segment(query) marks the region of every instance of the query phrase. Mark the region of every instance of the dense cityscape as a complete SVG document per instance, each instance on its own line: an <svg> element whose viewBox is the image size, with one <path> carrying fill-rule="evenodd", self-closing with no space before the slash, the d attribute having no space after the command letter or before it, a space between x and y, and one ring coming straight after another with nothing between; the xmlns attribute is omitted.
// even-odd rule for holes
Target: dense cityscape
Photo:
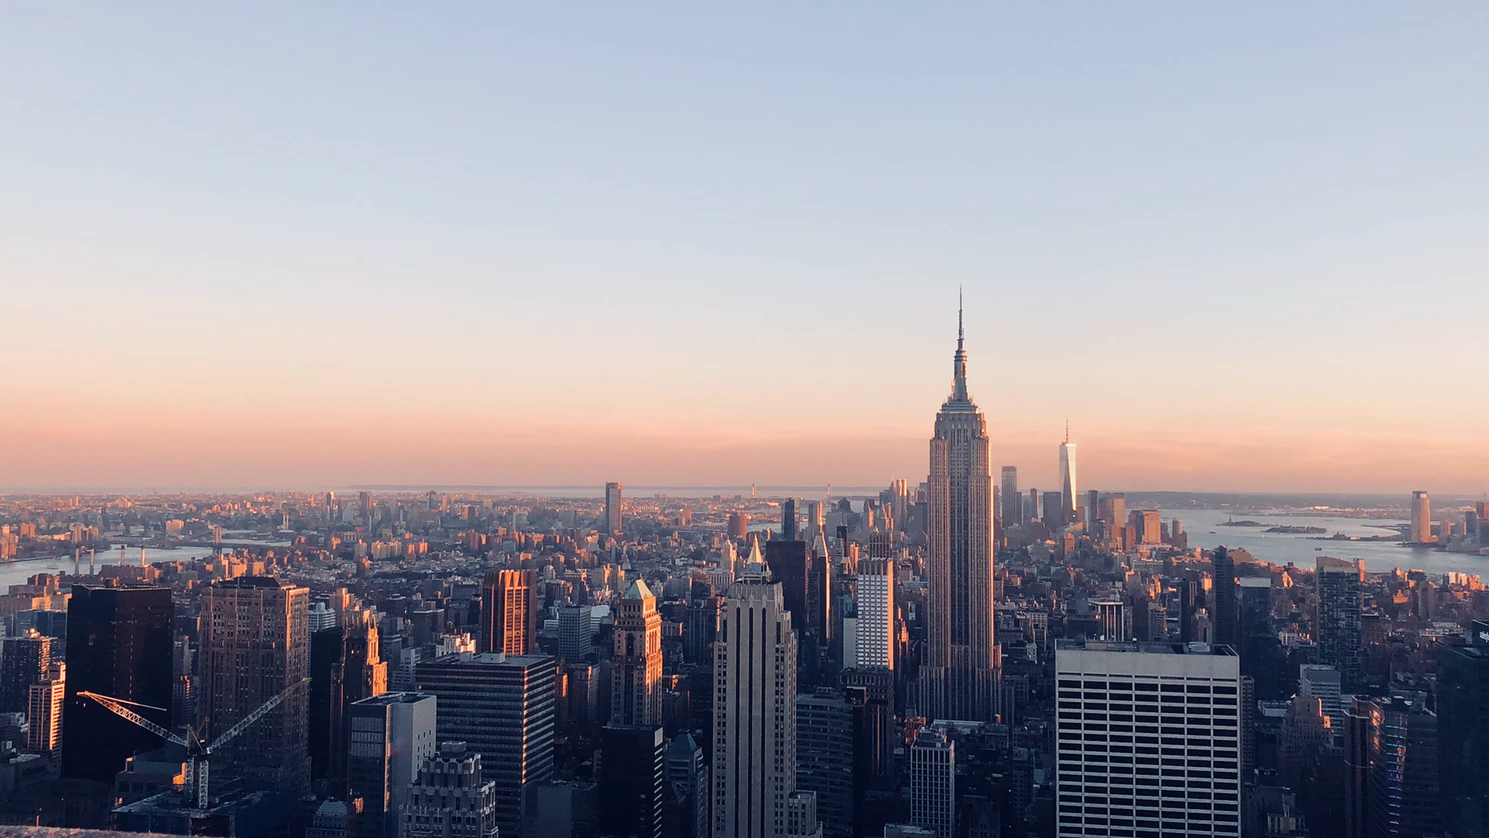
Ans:
<svg viewBox="0 0 1489 838"><path fill-rule="evenodd" d="M0 600L0 824L198 835L388 838L635 836L646 838L1029 838L1036 836L1483 836L1489 833L1489 596L1479 575L1422 561L1458 555L1472 567L1489 558L1485 501L1414 493L1385 507L1290 507L1236 498L1187 508L1226 516L1199 529L1173 499L1084 487L1070 430L1048 447L1060 484L1042 492L1004 465L969 386L968 358L959 322L949 397L932 417L927 471L874 490L629 495L622 483L552 492L355 487L317 492L11 495L0 499L0 558L16 580ZM1330 533L1339 519L1379 520L1374 534ZM1285 538L1304 558L1267 554Z"/></svg>

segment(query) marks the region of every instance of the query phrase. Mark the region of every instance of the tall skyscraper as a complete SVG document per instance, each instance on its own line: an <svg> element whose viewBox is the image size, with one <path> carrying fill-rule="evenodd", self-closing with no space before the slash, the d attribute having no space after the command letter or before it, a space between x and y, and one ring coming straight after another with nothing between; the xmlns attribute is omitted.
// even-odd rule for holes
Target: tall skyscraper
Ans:
<svg viewBox="0 0 1489 838"><path fill-rule="evenodd" d="M408 792L408 802L403 808L401 838L495 838L499 833L499 824L496 783L485 779L481 754L469 752L466 743L459 741L441 741L438 754L425 760L419 770L417 779Z"/></svg>
<svg viewBox="0 0 1489 838"><path fill-rule="evenodd" d="M794 541L799 540L797 509L797 502L795 498L787 498L781 503L782 515L781 537L782 541Z"/></svg>
<svg viewBox="0 0 1489 838"><path fill-rule="evenodd" d="M843 663L851 668L892 670L896 667L895 606L895 562L889 559L868 559L859 561L857 581L857 614L855 622L854 659Z"/></svg>
<svg viewBox="0 0 1489 838"><path fill-rule="evenodd" d="M1215 550L1212 557L1212 572L1214 611L1214 643L1238 647L1239 616L1237 602L1237 585L1234 560L1230 557L1227 550L1222 546Z"/></svg>
<svg viewBox="0 0 1489 838"><path fill-rule="evenodd" d="M1318 658L1320 663L1333 667L1339 671L1343 687L1346 691L1359 684L1361 647L1361 594L1359 572L1354 563L1344 560L1320 557L1316 561L1315 581L1317 594Z"/></svg>
<svg viewBox="0 0 1489 838"><path fill-rule="evenodd" d="M52 661L45 680L30 687L28 695L29 702L28 715L28 733L27 746L30 750L46 754L56 753L62 746L62 713L65 697L66 675L66 663L61 661Z"/></svg>
<svg viewBox="0 0 1489 838"><path fill-rule="evenodd" d="M614 621L612 671L612 698L611 723L619 725L658 725L662 722L660 681L662 676L661 630L662 619L656 608L656 597L640 579L634 581L618 604Z"/></svg>
<svg viewBox="0 0 1489 838"><path fill-rule="evenodd" d="M710 796L709 769L702 747L686 732L675 736L668 748L666 759L667 781L675 791L677 816L669 834L681 838L708 838L710 831L708 808Z"/></svg>
<svg viewBox="0 0 1489 838"><path fill-rule="evenodd" d="M821 687L815 694L797 696L797 790L816 792L818 811L826 838L853 838L863 791L867 788L870 763L860 752L872 746L869 737L857 737L863 703L852 704L842 690ZM862 689L855 692L861 698Z"/></svg>
<svg viewBox="0 0 1489 838"><path fill-rule="evenodd" d="M511 655L527 655L536 648L536 631L538 596L535 571L507 569L487 571L483 580L482 590L479 650L483 652L499 652Z"/></svg>
<svg viewBox="0 0 1489 838"><path fill-rule="evenodd" d="M605 516L607 535L620 536L623 532L622 503L622 484L617 482L610 482L605 485Z"/></svg>
<svg viewBox="0 0 1489 838"><path fill-rule="evenodd" d="M1013 466L1003 466L1001 472L1001 499L1002 505L1001 516L1004 527L1022 524L1022 497L1019 492L1018 485L1017 468Z"/></svg>
<svg viewBox="0 0 1489 838"><path fill-rule="evenodd" d="M930 447L930 466L928 592L929 649L926 664L920 669L920 713L935 718L990 720L998 713L1000 654L994 638L992 485L985 417L968 395L967 364L960 313L952 392L938 414Z"/></svg>
<svg viewBox="0 0 1489 838"><path fill-rule="evenodd" d="M28 712L30 688L46 679L52 658L52 638L40 635L34 629L22 636L0 638L0 712Z"/></svg>
<svg viewBox="0 0 1489 838"><path fill-rule="evenodd" d="M607 725L601 733L598 773L601 834L632 836L636 838L662 838L666 776L666 741L661 727L656 725Z"/></svg>
<svg viewBox="0 0 1489 838"><path fill-rule="evenodd" d="M354 817L356 838L397 838L402 806L407 802L409 788L416 778L419 767L436 752L436 698L433 694L410 693L386 693L352 703L346 712L349 731L347 763L348 798L362 798L362 808Z"/></svg>
<svg viewBox="0 0 1489 838"><path fill-rule="evenodd" d="M1057 732L1057 835L1062 838L1123 833L1239 836L1240 688L1239 660L1228 647L1089 642L1084 644L1065 642L1057 648L1055 665L1058 707ZM1082 720L1105 717L1101 730Z"/></svg>
<svg viewBox="0 0 1489 838"><path fill-rule="evenodd" d="M593 652L593 608L588 605L572 605L559 609L559 655L565 662L573 664L588 661Z"/></svg>
<svg viewBox="0 0 1489 838"><path fill-rule="evenodd" d="M719 638L715 645L715 677L713 765L713 838L772 838L785 831L787 796L795 790L797 763L796 709L798 640L779 585L766 580L764 566L751 562L730 589L723 611Z"/></svg>
<svg viewBox="0 0 1489 838"><path fill-rule="evenodd" d="M419 663L416 670L417 689L438 696L437 731L439 742L463 742L480 755L485 777L496 784L497 822L505 834L521 834L526 786L554 777L554 736L556 717L556 658L539 655L511 655L498 653L458 653Z"/></svg>
<svg viewBox="0 0 1489 838"><path fill-rule="evenodd" d="M1066 437L1059 447L1059 470L1061 482L1061 509L1064 521L1069 522L1077 520L1077 512L1080 500L1078 492L1077 475L1076 444L1069 441L1069 431L1067 422Z"/></svg>
<svg viewBox="0 0 1489 838"><path fill-rule="evenodd" d="M1442 830L1455 838L1489 838L1489 622L1475 621L1470 626L1468 640L1440 645L1437 654L1438 674L1437 685L1438 743L1440 767Z"/></svg>
<svg viewBox="0 0 1489 838"><path fill-rule="evenodd" d="M1425 491L1414 491L1412 495L1411 508L1411 542L1416 543L1430 543L1436 540L1432 533L1432 519L1429 493Z"/></svg>
<svg viewBox="0 0 1489 838"><path fill-rule="evenodd" d="M202 714L211 737L222 733L289 687L309 677L310 634L308 629L309 589L267 577L242 577L212 584L203 595L201 609ZM214 752L213 769L221 776L237 776L258 784L309 790L308 694L304 688L293 691L267 715Z"/></svg>
<svg viewBox="0 0 1489 838"><path fill-rule="evenodd" d="M67 645L62 776L111 783L132 754L160 747L157 736L121 718L91 699L80 698L78 692L90 691L142 706L135 711L159 725L170 725L169 709L172 697L173 605L170 589L157 587L111 588L76 585L69 603Z"/></svg>
<svg viewBox="0 0 1489 838"><path fill-rule="evenodd" d="M1372 838L1417 838L1439 834L1441 795L1439 782L1438 717L1419 703L1400 698L1365 700L1356 698L1355 714L1368 718L1370 727L1367 739L1369 762L1365 801L1367 833Z"/></svg>
<svg viewBox="0 0 1489 838"><path fill-rule="evenodd" d="M914 825L934 832L938 838L955 838L955 747L944 731L928 728L920 732L910 750L911 796L911 820Z"/></svg>
<svg viewBox="0 0 1489 838"><path fill-rule="evenodd" d="M1099 512L1100 506L1098 490L1091 489L1087 491L1085 509L1085 526L1089 534L1095 535L1099 530Z"/></svg>

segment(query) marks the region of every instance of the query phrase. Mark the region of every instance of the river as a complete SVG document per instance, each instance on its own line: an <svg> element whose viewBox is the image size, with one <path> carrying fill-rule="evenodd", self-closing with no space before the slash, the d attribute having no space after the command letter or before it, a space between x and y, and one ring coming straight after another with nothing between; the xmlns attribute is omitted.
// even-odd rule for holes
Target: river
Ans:
<svg viewBox="0 0 1489 838"><path fill-rule="evenodd" d="M1164 519L1178 518L1188 534L1190 546L1211 549L1219 545L1245 549L1259 560L1313 568L1318 555L1349 559L1362 558L1369 570L1420 569L1434 574L1452 571L1489 575L1489 556L1447 552L1424 546L1402 546L1396 542L1355 542L1328 540L1336 531L1352 536L1390 535L1394 532L1386 526L1408 523L1403 520L1365 519L1251 511L1237 512L1191 508L1160 510ZM1276 526L1312 526L1327 529L1326 536L1262 532L1267 528ZM1237 520L1252 520L1265 525L1261 527L1230 527L1218 525L1233 518Z"/></svg>

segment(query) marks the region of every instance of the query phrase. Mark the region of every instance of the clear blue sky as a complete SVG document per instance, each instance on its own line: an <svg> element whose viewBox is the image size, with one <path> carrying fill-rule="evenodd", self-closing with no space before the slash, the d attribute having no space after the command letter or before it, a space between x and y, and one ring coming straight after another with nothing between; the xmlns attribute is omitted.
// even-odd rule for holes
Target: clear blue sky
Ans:
<svg viewBox="0 0 1489 838"><path fill-rule="evenodd" d="M931 416L948 389L957 285L966 285L973 390L993 425L995 458L1052 481L1061 421L1070 416L1088 474L1115 488L1481 489L1489 472L1485 254L1489 232L1489 6L1480 3L1194 4L181 4L7 4L0 15L0 374L20 410L0 419L0 444L29 452L0 485L319 484L343 481L872 483L923 472ZM567 433L592 439L580 453L551 441ZM240 460L201 461L216 450L245 451Z"/></svg>

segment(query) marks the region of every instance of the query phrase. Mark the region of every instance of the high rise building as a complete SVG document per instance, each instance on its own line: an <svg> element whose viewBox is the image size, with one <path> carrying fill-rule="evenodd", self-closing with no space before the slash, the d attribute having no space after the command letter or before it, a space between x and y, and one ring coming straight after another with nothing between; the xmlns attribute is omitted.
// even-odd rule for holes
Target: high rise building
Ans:
<svg viewBox="0 0 1489 838"><path fill-rule="evenodd" d="M170 725L169 709L172 697L173 604L170 589L157 587L111 588L76 585L69 600L65 690L62 776L111 783L131 755L160 746L157 736L121 718L97 702L78 696L81 691L93 692L140 705L136 712L158 725Z"/></svg>
<svg viewBox="0 0 1489 838"><path fill-rule="evenodd" d="M613 638L611 723L619 725L658 725L662 722L661 693L662 662L661 639L662 619L656 608L656 597L640 579L634 581L616 607Z"/></svg>
<svg viewBox="0 0 1489 838"><path fill-rule="evenodd" d="M598 773L601 834L631 836L635 838L662 838L666 776L666 742L662 727L655 725L607 725L601 733Z"/></svg>
<svg viewBox="0 0 1489 838"><path fill-rule="evenodd" d="M722 613L720 635L715 645L714 681L713 812L715 838L772 838L785 831L787 796L796 789L796 749L797 637L779 584L767 582L763 565L751 562L731 588Z"/></svg>
<svg viewBox="0 0 1489 838"><path fill-rule="evenodd" d="M1361 629L1360 617L1361 595L1359 572L1355 564L1345 560L1319 557L1316 566L1315 581L1317 594L1318 662L1338 669L1345 690L1358 684L1360 675Z"/></svg>
<svg viewBox="0 0 1489 838"><path fill-rule="evenodd" d="M390 675L388 662L381 660L381 641L375 613L368 609L355 608L343 611L335 634L311 634L311 687L308 700L312 717L310 740L313 776L317 753L323 734L316 726L324 719L330 727L324 734L328 742L328 770L326 776L337 789L347 780L347 712L352 703L384 694L389 688ZM317 678L327 677L329 681L323 696ZM325 645L334 641L336 645L328 650ZM331 657L328 663L324 658L328 653Z"/></svg>
<svg viewBox="0 0 1489 838"><path fill-rule="evenodd" d="M1201 645L1063 642L1056 650L1057 709L1057 837L1109 835L1118 830L1135 833L1239 836L1240 686L1239 660L1229 647Z"/></svg>
<svg viewBox="0 0 1489 838"><path fill-rule="evenodd" d="M347 763L348 799L362 798L362 809L353 815L355 835L359 838L397 838L402 809L419 768L436 753L436 697L430 694L412 693L387 693L355 702L348 706L347 721L349 729Z"/></svg>
<svg viewBox="0 0 1489 838"><path fill-rule="evenodd" d="M1438 746L1440 763L1440 805L1443 833L1454 838L1489 838L1489 622L1473 621L1467 639L1440 645L1437 652L1438 677L1437 682Z"/></svg>
<svg viewBox="0 0 1489 838"><path fill-rule="evenodd" d="M862 814L862 800L869 783L872 766L867 750L873 745L872 732L862 730L864 711L863 689L851 691L856 701L843 691L831 688L819 688L815 694L797 696L797 790L814 792L825 838L852 838L857 832L857 820Z"/></svg>
<svg viewBox="0 0 1489 838"><path fill-rule="evenodd" d="M0 638L0 712L27 712L30 698L30 688L46 679L52 657L52 638L41 635L33 629L24 636Z"/></svg>
<svg viewBox="0 0 1489 838"><path fill-rule="evenodd" d="M566 663L580 663L588 661L593 653L593 607L588 605L571 605L559 609L559 655Z"/></svg>
<svg viewBox="0 0 1489 838"><path fill-rule="evenodd" d="M526 786L551 779L554 774L554 734L556 718L556 658L539 655L512 655L497 653L455 653L417 664L415 681L419 690L438 696L437 735L440 742L462 741L480 755L485 777L496 784L496 820L505 834L520 834Z"/></svg>
<svg viewBox="0 0 1489 838"><path fill-rule="evenodd" d="M1018 485L1017 468L1013 466L1003 466L1001 472L1001 516L1004 527L1020 525L1022 521L1022 497L1019 492Z"/></svg>
<svg viewBox="0 0 1489 838"><path fill-rule="evenodd" d="M781 503L782 514L781 541L799 541L797 510L797 502L795 498L787 498Z"/></svg>
<svg viewBox="0 0 1489 838"><path fill-rule="evenodd" d="M1430 543L1436 540L1432 532L1432 519L1429 493L1425 491L1413 491L1411 505L1411 542L1416 543Z"/></svg>
<svg viewBox="0 0 1489 838"><path fill-rule="evenodd" d="M499 652L511 655L527 655L536 648L536 640L538 595L535 571L506 569L486 572L482 585L480 639L478 649L483 652Z"/></svg>
<svg viewBox="0 0 1489 838"><path fill-rule="evenodd" d="M729 537L733 539L742 540L747 537L751 519L748 514L735 512L736 513L730 513L727 519L727 530Z"/></svg>
<svg viewBox="0 0 1489 838"><path fill-rule="evenodd" d="M617 482L610 482L605 485L605 518L607 535L620 536L623 532L622 503L622 484Z"/></svg>
<svg viewBox="0 0 1489 838"><path fill-rule="evenodd" d="M799 633L809 630L807 598L809 588L808 577L810 558L806 543L801 541L778 541L773 539L764 545L764 560L769 569L772 580L781 586L785 607L791 613L793 625ZM758 542L752 542L752 551L759 551Z"/></svg>
<svg viewBox="0 0 1489 838"><path fill-rule="evenodd" d="M1142 510L1132 513L1136 517L1137 533L1140 545L1158 545L1163 543L1161 513L1157 510Z"/></svg>
<svg viewBox="0 0 1489 838"><path fill-rule="evenodd" d="M676 816L668 835L678 838L707 838L710 834L710 823L708 806L710 797L709 768L703 749L689 733L681 733L673 739L668 749L666 759L667 781L674 791L673 799L676 803Z"/></svg>
<svg viewBox="0 0 1489 838"><path fill-rule="evenodd" d="M1212 563L1214 614L1214 643L1239 647L1238 631L1240 626L1237 599L1237 583L1234 560L1230 557L1227 550L1222 545L1213 552Z"/></svg>
<svg viewBox="0 0 1489 838"><path fill-rule="evenodd" d="M51 661L45 680L40 683L31 686L28 695L28 733L27 746L30 750L46 754L54 754L61 748L63 731L62 714L65 697L66 677L66 664L61 661Z"/></svg>
<svg viewBox="0 0 1489 838"><path fill-rule="evenodd" d="M944 731L929 728L921 730L910 750L911 794L910 798L911 822L915 825L934 832L938 838L956 838L955 814L955 746Z"/></svg>
<svg viewBox="0 0 1489 838"><path fill-rule="evenodd" d="M482 755L469 752L466 743L458 741L440 742L439 753L426 759L419 770L417 779L408 792L408 801L403 808L401 838L496 838L499 833L497 783L484 779Z"/></svg>
<svg viewBox="0 0 1489 838"><path fill-rule="evenodd" d="M201 611L202 714L211 737L222 733L291 686L309 678L310 637L308 627L309 589L267 577L241 577L212 584L202 597ZM267 715L214 752L213 769L221 775L241 777L255 784L309 790L308 693L303 688L292 691Z"/></svg>
<svg viewBox="0 0 1489 838"><path fill-rule="evenodd" d="M1333 728L1342 729L1344 721L1341 694L1341 677L1339 671L1332 666L1318 664L1304 664L1299 667L1299 680L1298 697L1319 700L1323 713L1331 722Z"/></svg>
<svg viewBox="0 0 1489 838"><path fill-rule="evenodd" d="M823 838L823 828L818 816L817 797L815 793L810 791L796 791L787 795L785 829L780 833L782 838Z"/></svg>
<svg viewBox="0 0 1489 838"><path fill-rule="evenodd" d="M805 506L804 536L802 540L810 540L823 533L825 520L822 501L808 500Z"/></svg>
<svg viewBox="0 0 1489 838"><path fill-rule="evenodd" d="M1098 490L1088 490L1086 498L1084 524L1088 533L1094 537L1099 531L1100 496Z"/></svg>
<svg viewBox="0 0 1489 838"><path fill-rule="evenodd" d="M1070 443L1067 423L1066 438L1061 444L1059 451L1059 470L1061 482L1061 495L1063 522L1072 522L1078 520L1077 514L1080 501L1077 480L1076 443Z"/></svg>
<svg viewBox="0 0 1489 838"><path fill-rule="evenodd" d="M929 553L927 568L929 579L927 609L929 636L927 661L920 671L920 712L928 717L989 721L998 713L1000 653L994 639L994 570L992 488L985 416L971 399L967 387L967 363L959 309L959 329L952 392L937 415L934 434L930 442Z"/></svg>
<svg viewBox="0 0 1489 838"><path fill-rule="evenodd" d="M849 668L894 670L896 664L895 653L897 645L895 626L896 615L895 596L895 562L889 559L868 559L859 561L857 580L857 612L854 626L853 659L843 661Z"/></svg>
<svg viewBox="0 0 1489 838"><path fill-rule="evenodd" d="M1370 700L1355 699L1355 713L1369 720L1368 749L1369 763L1365 801L1367 834L1373 838L1417 838L1439 834L1441 795L1439 783L1438 717L1418 703L1399 698Z"/></svg>
<svg viewBox="0 0 1489 838"><path fill-rule="evenodd" d="M1123 641L1132 639L1132 629L1126 606L1119 596L1112 597L1094 602L1095 616L1100 629L1100 640Z"/></svg>

